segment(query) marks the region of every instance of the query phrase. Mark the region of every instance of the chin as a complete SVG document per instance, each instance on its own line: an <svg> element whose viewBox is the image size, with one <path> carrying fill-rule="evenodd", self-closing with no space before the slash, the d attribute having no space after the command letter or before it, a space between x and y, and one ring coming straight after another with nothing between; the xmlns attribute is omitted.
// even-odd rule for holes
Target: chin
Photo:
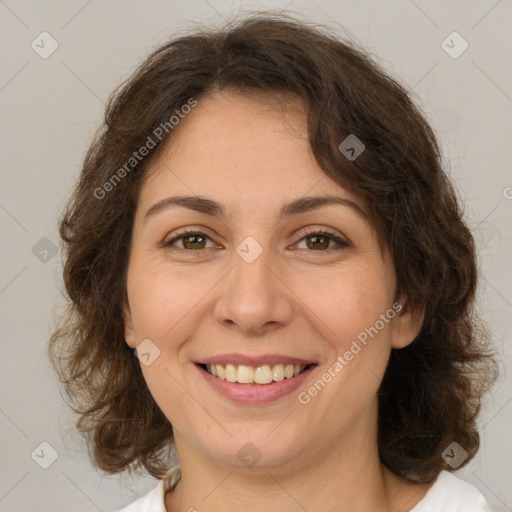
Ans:
<svg viewBox="0 0 512 512"><path fill-rule="evenodd" d="M211 439L211 443L204 445L208 438L204 436L201 437L202 451L209 454L215 461L238 469L242 468L267 469L282 467L293 463L300 454L307 451L308 445L303 432L286 432L281 428L276 428L279 422L273 422L269 428L262 428L260 423L255 423L251 426L246 425L237 433L233 433L233 429L228 429L233 436L223 435L222 439L217 438ZM275 435L269 433L274 429Z"/></svg>

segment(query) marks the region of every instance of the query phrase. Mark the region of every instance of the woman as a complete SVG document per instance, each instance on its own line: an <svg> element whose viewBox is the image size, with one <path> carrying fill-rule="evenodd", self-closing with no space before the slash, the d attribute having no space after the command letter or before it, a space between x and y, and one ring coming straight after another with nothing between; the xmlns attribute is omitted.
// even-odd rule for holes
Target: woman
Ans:
<svg viewBox="0 0 512 512"><path fill-rule="evenodd" d="M330 511L489 511L482 493L449 472L472 460L480 445L476 422L482 396L496 377L495 360L472 309L477 279L473 239L464 221L452 186L443 170L435 135L404 89L354 46L325 31L291 18L266 13L174 39L155 51L109 101L104 124L86 155L80 179L59 225L67 248L64 277L71 304L49 343L52 360L79 416L78 429L88 437L92 462L108 473L141 467L160 480L154 490L122 511L284 510ZM172 464L172 450L176 450L180 466Z"/></svg>

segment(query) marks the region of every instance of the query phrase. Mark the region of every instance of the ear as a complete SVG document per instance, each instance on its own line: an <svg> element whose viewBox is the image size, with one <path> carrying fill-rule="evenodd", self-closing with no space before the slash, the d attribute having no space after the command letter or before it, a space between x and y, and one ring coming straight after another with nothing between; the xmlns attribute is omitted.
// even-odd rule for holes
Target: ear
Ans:
<svg viewBox="0 0 512 512"><path fill-rule="evenodd" d="M394 308L397 313L393 321L393 331L392 348L399 349L410 345L419 333L423 324L425 313L424 307L417 305L411 305L404 297L402 300L395 302Z"/></svg>
<svg viewBox="0 0 512 512"><path fill-rule="evenodd" d="M122 313L124 325L124 334L125 340L129 347L135 349L137 345L135 337L131 312L128 304L124 303L122 309Z"/></svg>

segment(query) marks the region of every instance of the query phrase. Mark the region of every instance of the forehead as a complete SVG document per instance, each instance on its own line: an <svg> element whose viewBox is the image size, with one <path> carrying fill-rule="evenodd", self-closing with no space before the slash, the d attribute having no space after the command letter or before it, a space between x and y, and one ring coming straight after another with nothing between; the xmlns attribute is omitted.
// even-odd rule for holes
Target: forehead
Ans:
<svg viewBox="0 0 512 512"><path fill-rule="evenodd" d="M252 92L244 95L222 91L214 93L198 101L198 105L188 114L172 132L171 138L148 170L140 198L143 203L156 200L166 193L194 194L213 196L220 202L230 203L235 197L238 204L270 203L288 197L307 195L311 190L315 195L327 193L355 199L355 195L335 182L320 169L309 146L306 108L300 99L266 92Z"/></svg>

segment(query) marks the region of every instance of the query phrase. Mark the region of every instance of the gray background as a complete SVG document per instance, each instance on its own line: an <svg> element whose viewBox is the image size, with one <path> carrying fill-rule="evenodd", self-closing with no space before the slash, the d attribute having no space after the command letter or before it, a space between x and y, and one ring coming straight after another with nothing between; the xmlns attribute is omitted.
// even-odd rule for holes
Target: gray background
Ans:
<svg viewBox="0 0 512 512"><path fill-rule="evenodd" d="M510 334L512 330L512 279L510 269L512 237L511 115L512 111L511 30L512 5L510 0L455 1L389 0L379 1L299 0L258 3L221 0L156 1L43 1L0 0L0 38L2 47L0 88L2 160L1 164L0 219L2 242L2 264L0 268L0 311L2 339L0 413L1 450L0 511L111 511L125 505L155 486L152 479L100 475L91 467L82 442L72 431L73 418L61 396L46 356L46 343L53 324L52 306L61 304L61 254L50 251L59 245L56 217L78 173L85 150L102 117L107 94L157 45L196 22L216 23L233 13L265 8L284 9L322 23L341 24L412 92L441 138L444 156L466 208L467 218L478 244L482 274L478 305L495 336L503 364L501 379L488 399L481 419L482 448L475 460L455 474L477 486L498 510L512 510L511 462L512 454L512 380L505 370L511 366ZM49 32L60 46L45 60L30 46L43 30ZM456 59L446 53L440 43L457 30L470 46ZM51 462L51 449L38 446L47 441L59 455L46 470L39 466ZM456 40L452 52L462 48Z"/></svg>

